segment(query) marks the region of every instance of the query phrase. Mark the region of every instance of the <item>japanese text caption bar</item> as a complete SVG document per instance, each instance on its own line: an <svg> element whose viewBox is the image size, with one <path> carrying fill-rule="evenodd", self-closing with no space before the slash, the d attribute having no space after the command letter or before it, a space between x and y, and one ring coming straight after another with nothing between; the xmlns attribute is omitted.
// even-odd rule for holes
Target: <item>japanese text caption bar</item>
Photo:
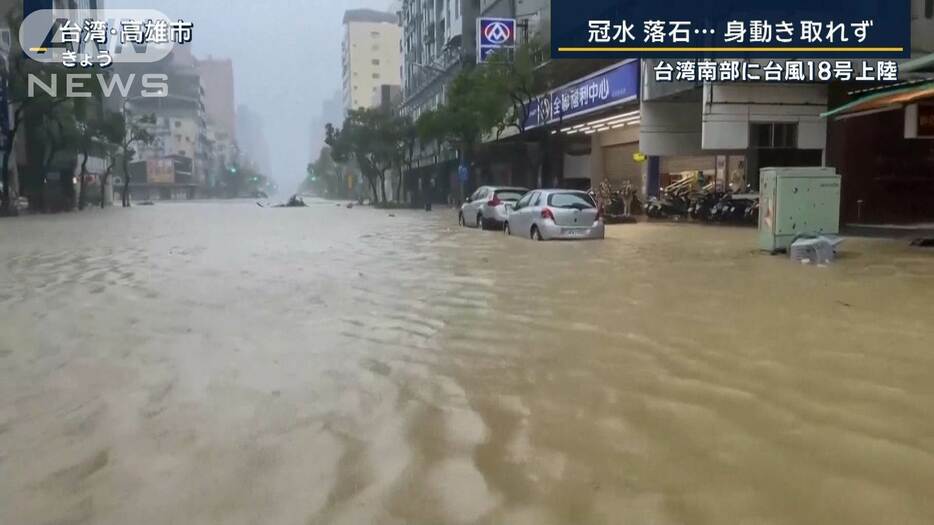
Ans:
<svg viewBox="0 0 934 525"><path fill-rule="evenodd" d="M701 57L792 58L902 58L910 55L910 0L630 0L552 0L552 56L556 58Z"/></svg>

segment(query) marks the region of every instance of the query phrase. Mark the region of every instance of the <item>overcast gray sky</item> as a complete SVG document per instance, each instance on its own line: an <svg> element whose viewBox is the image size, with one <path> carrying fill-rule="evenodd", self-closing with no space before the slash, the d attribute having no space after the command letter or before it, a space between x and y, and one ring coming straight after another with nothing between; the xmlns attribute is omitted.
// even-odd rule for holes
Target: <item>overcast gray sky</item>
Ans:
<svg viewBox="0 0 934 525"><path fill-rule="evenodd" d="M323 101L340 88L341 78L340 50L343 14L346 9L362 7L388 9L391 0L105 0L105 6L113 8L154 8L164 13L171 19L182 18L195 24L192 46L193 53L200 58L210 55L233 58L236 98L235 104L245 104L263 118L266 137L270 147L272 171L269 175L278 182L284 193L292 191L303 178L309 157L309 131L312 120L320 111Z"/></svg>

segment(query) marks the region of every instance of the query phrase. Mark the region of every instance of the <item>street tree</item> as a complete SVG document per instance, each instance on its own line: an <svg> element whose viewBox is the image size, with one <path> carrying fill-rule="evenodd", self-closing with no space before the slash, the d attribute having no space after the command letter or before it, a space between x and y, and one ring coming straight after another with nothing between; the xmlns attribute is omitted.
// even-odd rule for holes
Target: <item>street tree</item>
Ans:
<svg viewBox="0 0 934 525"><path fill-rule="evenodd" d="M234 198L248 195L253 196L257 195L261 192L265 192L270 189L270 180L263 174L249 161L242 162L237 159L224 173L221 182L224 187L227 197Z"/></svg>
<svg viewBox="0 0 934 525"><path fill-rule="evenodd" d="M117 135L101 144L102 148L102 153L105 164L105 169L100 178L99 197L99 205L102 209L106 207L107 203L107 186L111 179L115 168L120 161L120 152L119 145L121 136Z"/></svg>
<svg viewBox="0 0 934 525"><path fill-rule="evenodd" d="M124 105L121 119L115 123L119 128L120 141L118 145L118 156L122 165L123 182L122 207L130 207L129 187L131 180L129 165L137 153L137 148L150 146L156 142L156 137L148 130L156 124L156 118L154 114L135 115Z"/></svg>
<svg viewBox="0 0 934 525"><path fill-rule="evenodd" d="M0 167L3 190L0 196L0 215L13 213L13 197L11 179L11 162L16 139L28 121L33 122L34 128L46 122L51 118L60 120L62 116L57 107L64 104L70 100L63 96L52 96L39 88L30 97L28 76L32 75L49 86L57 83L53 92L61 94L64 81L62 74L54 78L50 73L62 68L43 64L30 60L24 53L17 38L12 38L10 45L10 51L5 60L5 67L0 67L0 83L5 88L10 109L9 124L2 132L4 146ZM22 20L22 5L12 7L3 14L7 27L16 28L20 27ZM34 173L34 178L44 179L45 173Z"/></svg>
<svg viewBox="0 0 934 525"><path fill-rule="evenodd" d="M497 139L508 129L513 128L518 135L525 137L522 150L531 174L541 174L544 181L551 181L551 171L547 156L561 139L561 134L551 135L543 124L551 112L548 91L566 80L566 72L541 61L543 50L547 48L540 36L534 36L509 54L502 52L494 53L484 65L488 70L488 74L498 77L497 85L502 89L502 96L508 99L508 108L496 126ZM568 67L578 69L581 61L569 61ZM535 124L542 128L535 133L525 134ZM563 115L559 114L556 126L560 127ZM537 113L539 121L535 122L532 116Z"/></svg>
<svg viewBox="0 0 934 525"><path fill-rule="evenodd" d="M418 131L415 123L409 116L399 116L394 119L393 128L393 134L395 145L395 162L399 176L396 181L396 188L395 194L402 202L402 196L405 191L407 177L413 166L415 150L418 140Z"/></svg>
<svg viewBox="0 0 934 525"><path fill-rule="evenodd" d="M25 117L25 131L28 138L26 145L26 154L29 159L28 168L20 177L23 194L28 196L31 210L49 211L47 178L50 173L56 173L62 195L66 200L59 203L68 207L73 193L73 186L68 185L72 181L76 147L79 134L73 104L70 100L48 99L53 101L47 105L35 103L30 105Z"/></svg>
<svg viewBox="0 0 934 525"><path fill-rule="evenodd" d="M448 144L457 151L461 165L470 166L475 148L485 134L499 127L510 106L509 98L503 96L504 90L504 75L485 67L475 67L461 71L451 83L447 90L446 102L437 109L424 113L416 124L419 137L423 142L435 141Z"/></svg>
<svg viewBox="0 0 934 525"><path fill-rule="evenodd" d="M326 126L326 144L330 146L332 159L340 164L355 161L370 186L374 203L386 202L385 191L385 172L392 168L394 160L397 156L398 146L394 131L394 116L385 108L362 108L349 111L341 129L335 128L330 122Z"/></svg>
<svg viewBox="0 0 934 525"><path fill-rule="evenodd" d="M91 155L105 160L106 165L100 181L102 206L104 202L104 188L113 169L113 163L117 147L121 142L121 134L123 127L121 113L105 109L102 93L98 91L90 98L76 98L74 102L78 133L76 148L80 157L79 168L79 192L78 209L84 209L87 204L87 184L88 172L87 165Z"/></svg>
<svg viewBox="0 0 934 525"><path fill-rule="evenodd" d="M540 53L541 44L536 37L514 50L496 52L489 56L483 65L487 74L496 80L491 81L500 89L501 96L508 100L506 110L496 124L497 137L510 128L514 128L518 134L525 133L533 111L541 103L541 95L549 86L548 80L541 70L536 69L536 58Z"/></svg>
<svg viewBox="0 0 934 525"><path fill-rule="evenodd" d="M320 151L317 159L313 163L309 163L307 170L307 176L302 186L307 189L312 189L322 196L329 197L339 197L343 188L340 178L339 168L331 156L331 148L328 146L323 146Z"/></svg>
<svg viewBox="0 0 934 525"><path fill-rule="evenodd" d="M125 135L125 129L124 114L114 111L106 111L98 126L100 152L105 160L105 170L101 177L100 184L100 207L104 208L106 204L106 188L112 176L113 170L120 158L122 140Z"/></svg>

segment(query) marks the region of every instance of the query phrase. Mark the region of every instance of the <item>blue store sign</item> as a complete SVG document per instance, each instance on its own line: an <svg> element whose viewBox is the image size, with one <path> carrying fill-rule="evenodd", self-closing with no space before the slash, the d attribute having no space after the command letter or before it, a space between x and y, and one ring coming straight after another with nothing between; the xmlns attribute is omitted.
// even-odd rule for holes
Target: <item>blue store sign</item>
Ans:
<svg viewBox="0 0 934 525"><path fill-rule="evenodd" d="M516 20L507 18L477 18L477 59L478 63L482 63L493 53L501 49L511 49L515 47L516 43Z"/></svg>
<svg viewBox="0 0 934 525"><path fill-rule="evenodd" d="M539 97L537 103L530 109L525 128L527 129L563 121L573 117L585 115L615 105L638 100L640 80L640 60L631 59L555 89L548 93Z"/></svg>

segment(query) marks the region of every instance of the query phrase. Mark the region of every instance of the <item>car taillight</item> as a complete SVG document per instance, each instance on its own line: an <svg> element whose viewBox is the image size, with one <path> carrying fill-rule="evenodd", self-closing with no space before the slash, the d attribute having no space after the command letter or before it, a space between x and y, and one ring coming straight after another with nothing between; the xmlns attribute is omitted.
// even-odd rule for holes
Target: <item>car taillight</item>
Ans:
<svg viewBox="0 0 934 525"><path fill-rule="evenodd" d="M554 214L553 213L551 209L546 207L542 209L541 213L541 217L544 219L549 219L553 221L555 220Z"/></svg>
<svg viewBox="0 0 934 525"><path fill-rule="evenodd" d="M502 202L498 197L494 195L487 203L488 206L494 207L498 206L502 204Z"/></svg>

